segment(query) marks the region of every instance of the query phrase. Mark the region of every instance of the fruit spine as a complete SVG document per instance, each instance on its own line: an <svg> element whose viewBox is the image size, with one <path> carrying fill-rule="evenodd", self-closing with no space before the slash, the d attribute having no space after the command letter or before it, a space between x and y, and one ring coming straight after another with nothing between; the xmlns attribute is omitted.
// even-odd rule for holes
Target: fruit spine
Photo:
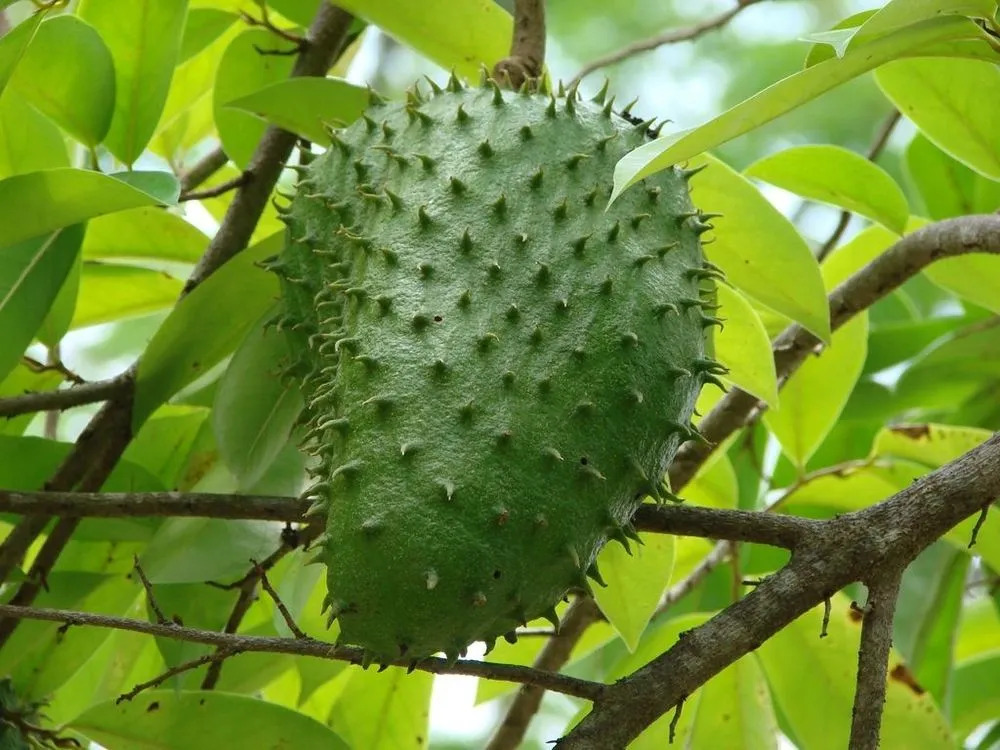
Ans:
<svg viewBox="0 0 1000 750"><path fill-rule="evenodd" d="M302 172L296 195L282 215L288 226L287 250L269 266L282 277L283 311L278 320L298 357L289 370L300 379L306 403L307 447L317 457L310 514L326 514L327 531L315 544L328 568L327 608L340 625L339 642L364 646L367 662L419 658L441 651L454 659L471 641L492 640L541 615L557 621L554 606L570 589L588 589L588 576L601 582L593 560L605 541L637 539L628 519L646 494L660 499L660 478L679 443L698 436L689 423L698 390L722 371L704 352L704 329L718 323L702 294L719 271L703 259L698 237L711 227L688 200L689 173L675 168L648 178L607 207L613 164L645 140L650 123L635 124L614 112L603 94L585 102L573 91L557 95L504 91L492 82L468 89L453 78L445 89L409 92L405 102L386 103L376 97L360 120L331 134L332 147Z"/></svg>

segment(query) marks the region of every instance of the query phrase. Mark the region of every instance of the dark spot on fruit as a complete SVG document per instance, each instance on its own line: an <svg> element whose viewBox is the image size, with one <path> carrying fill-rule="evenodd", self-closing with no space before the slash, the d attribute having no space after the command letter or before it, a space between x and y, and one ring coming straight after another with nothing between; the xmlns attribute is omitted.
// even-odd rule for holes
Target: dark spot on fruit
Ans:
<svg viewBox="0 0 1000 750"><path fill-rule="evenodd" d="M440 315L435 315L433 318L434 322L435 322L439 323L443 321L443 317Z"/></svg>
<svg viewBox="0 0 1000 750"><path fill-rule="evenodd" d="M585 456L584 456L580 458L580 461L581 465L587 465L589 462L587 457Z"/></svg>
<svg viewBox="0 0 1000 750"><path fill-rule="evenodd" d="M501 577L501 573L500 569L494 569L493 573L492 575L495 580L500 578Z"/></svg>

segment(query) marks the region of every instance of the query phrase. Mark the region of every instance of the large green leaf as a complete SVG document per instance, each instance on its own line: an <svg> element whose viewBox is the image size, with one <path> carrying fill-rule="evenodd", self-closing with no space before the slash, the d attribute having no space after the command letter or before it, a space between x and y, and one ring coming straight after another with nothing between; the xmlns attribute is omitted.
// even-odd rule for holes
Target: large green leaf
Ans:
<svg viewBox="0 0 1000 750"><path fill-rule="evenodd" d="M271 84L250 94L230 101L224 106L256 114L272 123L314 142L327 144L330 140L324 125L348 124L360 116L368 102L368 93L366 89L336 78L294 77Z"/></svg>
<svg viewBox="0 0 1000 750"><path fill-rule="evenodd" d="M142 207L95 218L89 222L83 245L83 258L101 260L108 259L123 260L179 261L186 263L195 263L203 253L210 239L191 223L174 213L154 207Z"/></svg>
<svg viewBox="0 0 1000 750"><path fill-rule="evenodd" d="M706 683L697 702L686 745L692 748L731 748L743 750L775 750L779 747L777 720L765 677L756 656L748 655L730 665Z"/></svg>
<svg viewBox="0 0 1000 750"><path fill-rule="evenodd" d="M284 750L288 748L323 748L327 750L348 750L349 746L334 732L319 722L285 707L248 697L211 691L154 690L145 692L131 701L117 704L114 700L93 706L69 723L66 728L80 733L92 741L115 750L215 750L227 747L245 747L257 750Z"/></svg>
<svg viewBox="0 0 1000 750"><path fill-rule="evenodd" d="M991 436L991 431L977 428L938 424L923 424L919 425L895 425L884 428L877 434L872 447L872 455L909 460L923 465L930 469L935 469L955 459L981 444Z"/></svg>
<svg viewBox="0 0 1000 750"><path fill-rule="evenodd" d="M83 264L79 295L71 324L74 329L146 314L168 308L175 303L183 286L182 282L162 272L125 265L108 265L97 262L89 261Z"/></svg>
<svg viewBox="0 0 1000 750"><path fill-rule="evenodd" d="M249 559L263 560L280 545L279 529L264 521L237 521L201 518L171 518L164 522L141 555L142 566L153 583L195 583L207 581L222 581L239 579L249 569Z"/></svg>
<svg viewBox="0 0 1000 750"><path fill-rule="evenodd" d="M219 62L212 92L214 119L223 148L232 161L242 168L246 167L254 150L266 127L266 123L256 116L227 106L231 102L289 77L294 61L294 57L259 54L258 48L270 50L288 44L264 29L248 29L236 36L226 49Z"/></svg>
<svg viewBox="0 0 1000 750"><path fill-rule="evenodd" d="M613 199L630 186L649 175L690 158L748 132L794 109L845 82L890 61L930 44L950 39L978 38L982 32L976 24L965 18L951 16L934 18L904 28L880 38L841 58L831 58L785 78L700 126L663 137L638 148L621 159L615 168Z"/></svg>
<svg viewBox="0 0 1000 750"><path fill-rule="evenodd" d="M129 182L92 171L67 168L59 168L16 175L0 180L0 248L97 216L140 206L154 205L163 201L163 194L158 194L161 180L156 179L154 185L148 186L138 181L136 177L157 176L164 173L135 173Z"/></svg>
<svg viewBox="0 0 1000 750"><path fill-rule="evenodd" d="M508 54L512 30L512 18L497 4L489 0L425 0L419 4L398 2L398 0L342 0L338 5L384 30L393 37L410 46L446 70L451 70L468 79L478 78L481 64L490 68Z"/></svg>
<svg viewBox="0 0 1000 750"><path fill-rule="evenodd" d="M384 672L351 670L343 672L337 679L347 680L345 691L333 706L328 722L353 748L364 748L368 750L420 750L428 746L428 726L430 695L433 679L432 675L422 672L406 675L406 669L391 667Z"/></svg>
<svg viewBox="0 0 1000 750"><path fill-rule="evenodd" d="M918 132L911 141L905 152L905 167L909 177L916 186L930 219L941 219L975 213L988 213L1000 209L1000 183L982 176L946 154Z"/></svg>
<svg viewBox="0 0 1000 750"><path fill-rule="evenodd" d="M164 105L179 49L185 19L187 0L131 0L125 4L118 0L83 0L78 11L79 15L97 30L109 49L114 65L116 93L110 127L104 140L106 146L123 164L132 165L145 148L151 137Z"/></svg>
<svg viewBox="0 0 1000 750"><path fill-rule="evenodd" d="M238 16L234 13L222 9L212 8L191 8L187 14L177 58L178 66L202 51L238 20Z"/></svg>
<svg viewBox="0 0 1000 750"><path fill-rule="evenodd" d="M996 63L972 60L913 59L894 62L876 72L876 80L884 93L928 138L946 152L972 169L995 180L1000 180L1000 135L995 125L1000 119L1000 70Z"/></svg>
<svg viewBox="0 0 1000 750"><path fill-rule="evenodd" d="M826 637L820 640L823 606L815 608L790 624L764 643L757 651L775 699L800 745L815 750L838 750L848 746L861 624L860 619L850 608L846 597L837 594L831 599L832 611ZM884 750L909 750L913 748L951 750L954 744L948 724L930 694L915 684L907 666L894 652L890 657L889 672L880 747Z"/></svg>
<svg viewBox="0 0 1000 750"><path fill-rule="evenodd" d="M43 21L11 79L10 85L42 112L51 118L75 138L91 148L105 138L110 123L116 95L113 63L111 55L100 34L92 27L73 15L60 15Z"/></svg>
<svg viewBox="0 0 1000 750"><path fill-rule="evenodd" d="M666 534L642 534L644 544L636 546L633 557L627 554L621 544L607 544L598 555L597 564L607 587L595 586L594 595L601 610L631 651L635 650L646 627L655 611L664 590L670 580L674 561L674 536Z"/></svg>
<svg viewBox="0 0 1000 750"><path fill-rule="evenodd" d="M51 349L57 346L70 328L74 314L79 294L83 263L81 252L76 252L72 266L50 307L48 313L36 333L37 339L47 347Z"/></svg>
<svg viewBox="0 0 1000 750"><path fill-rule="evenodd" d="M77 225L45 235L26 240L11 246L0 248L0 329L4 332L0 338L0 377L5 377L16 365L45 319L78 255L84 227Z"/></svg>
<svg viewBox="0 0 1000 750"><path fill-rule="evenodd" d="M0 383L0 398L5 398L22 395L27 392L40 392L49 391L57 388L62 381L62 377L59 373L49 370L36 372L24 364L18 364ZM28 425L36 415L29 413L17 417L0 419L0 435L18 436L23 434Z"/></svg>
<svg viewBox="0 0 1000 750"><path fill-rule="evenodd" d="M284 234L278 233L244 251L228 262L179 302L149 343L139 361L133 414L134 424L138 425L160 404L214 366L232 351L246 335L252 325L273 303L278 291L276 278L258 267L257 263L281 250Z"/></svg>
<svg viewBox="0 0 1000 750"><path fill-rule="evenodd" d="M181 406L169 406L159 409L155 415L144 424L123 454L124 458L146 469L155 476L167 487L178 490L182 481L182 473L187 467L191 451L208 416L209 410L203 407Z"/></svg>
<svg viewBox="0 0 1000 750"><path fill-rule="evenodd" d="M900 234L904 231L909 215L907 200L902 190L888 173L864 157L841 147L829 145L808 145L789 148L756 161L744 170L745 175L757 178L805 197L832 205L869 218Z"/></svg>
<svg viewBox="0 0 1000 750"><path fill-rule="evenodd" d="M829 340L830 332L828 306L818 266L805 241L788 220L770 204L750 181L716 158L704 154L691 161L692 166L709 166L692 180L692 198L703 211L723 214L715 223L714 240L706 249L709 258L726 272L727 280L743 292L804 326L823 340Z"/></svg>
<svg viewBox="0 0 1000 750"><path fill-rule="evenodd" d="M849 49L865 44L879 37L926 19L949 15L969 16L992 20L997 11L996 0L891 0L861 25L850 41Z"/></svg>
<svg viewBox="0 0 1000 750"><path fill-rule="evenodd" d="M3 136L0 140L0 178L33 171L69 166L66 146L62 133L51 121L31 106L14 91L8 91L0 99L0 132Z"/></svg>
<svg viewBox="0 0 1000 750"><path fill-rule="evenodd" d="M240 489L245 490L254 485L269 467L288 440L293 426L302 408L302 399L299 390L292 382L282 379L280 372L289 356L286 338L274 329L263 329L263 319L251 332L236 351L219 385L213 411L213 423L221 457L238 481Z"/></svg>
<svg viewBox="0 0 1000 750"><path fill-rule="evenodd" d="M924 271L925 276L937 284L961 297L996 313L1000 313L1000 256L994 255L971 254L963 256L938 260Z"/></svg>
<svg viewBox="0 0 1000 750"><path fill-rule="evenodd" d="M0 94L4 91L10 79L32 41L40 24L44 19L45 13L36 13L32 17L18 25L0 39Z"/></svg>
<svg viewBox="0 0 1000 750"><path fill-rule="evenodd" d="M953 677L953 692L951 712L956 737L964 738L984 722L995 719L1000 713L1000 654L964 662L956 668Z"/></svg>
<svg viewBox="0 0 1000 750"><path fill-rule="evenodd" d="M725 327L714 334L715 356L730 369L726 380L760 399L773 407L778 405L777 380L770 340L757 313L744 297L723 284L718 284L717 289L717 302L721 305L718 314L725 319Z"/></svg>

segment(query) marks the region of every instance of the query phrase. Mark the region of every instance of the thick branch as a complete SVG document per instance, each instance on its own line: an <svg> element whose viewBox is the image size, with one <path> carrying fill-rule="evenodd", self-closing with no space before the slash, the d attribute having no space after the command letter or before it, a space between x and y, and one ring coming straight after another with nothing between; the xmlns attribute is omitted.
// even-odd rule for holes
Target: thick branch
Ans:
<svg viewBox="0 0 1000 750"><path fill-rule="evenodd" d="M127 386L127 380L116 378L106 380L86 383L59 390L26 393L22 395L0 399L0 418L10 418L19 415L43 411L60 410L107 400Z"/></svg>
<svg viewBox="0 0 1000 750"><path fill-rule="evenodd" d="M1000 254L1000 215L975 215L946 220L928 225L908 235L836 288L829 296L831 326L834 331L936 260L976 252ZM676 491L687 484L715 447L749 421L762 407L754 397L739 389L732 389L699 423L698 428L713 446L689 441L680 448L669 469L671 485ZM822 342L798 324L789 326L774 342L773 349L778 381L785 381Z"/></svg>
<svg viewBox="0 0 1000 750"><path fill-rule="evenodd" d="M180 641L204 644L241 652L260 652L289 654L344 661L361 664L364 649L333 644L309 638L304 639L222 633L171 624L162 625L141 620L75 611L5 605L0 605L0 616L13 619L57 622L72 626L89 626L129 631ZM416 669L436 674L453 674L475 676L504 681L538 685L546 689L589 700L597 699L605 688L601 684L516 665L496 664L470 660L459 660L450 666L446 659L431 657L417 662ZM409 667L410 661L400 660L391 663L396 666Z"/></svg>
<svg viewBox="0 0 1000 750"><path fill-rule="evenodd" d="M918 480L883 503L823 522L822 530L805 542L785 568L761 582L748 595L678 641L671 649L623 680L605 689L590 715L557 744L564 750L601 750L624 747L646 727L728 665L760 645L786 625L851 582L869 578L872 570L902 569L925 548L959 522L976 513L1000 495L1000 433L958 459Z"/></svg>
<svg viewBox="0 0 1000 750"><path fill-rule="evenodd" d="M540 78L543 70L545 53L545 13L544 0L515 0L514 26L511 46L509 56L497 62L491 74L498 82L503 81L512 88L517 89L526 81Z"/></svg>
<svg viewBox="0 0 1000 750"><path fill-rule="evenodd" d="M854 699L851 732L849 747L853 750L877 750L879 746L880 729L886 692L887 668L892 642L893 622L902 571L890 569L880 573L868 583L869 594L863 613L862 629L858 661L857 685Z"/></svg>
<svg viewBox="0 0 1000 750"><path fill-rule="evenodd" d="M708 32L721 28L744 9L762 0L738 0L736 6L713 17L689 27L677 29L630 44L622 49L604 56L586 65L574 76L569 85L571 87L577 84L586 76L599 69L625 60L629 58L665 45L693 40Z"/></svg>
<svg viewBox="0 0 1000 750"><path fill-rule="evenodd" d="M644 504L634 513L633 522L639 530L706 538L759 543L793 550L811 534L816 533L821 527L821 522L790 516L754 511L731 510L682 505L654 505Z"/></svg>

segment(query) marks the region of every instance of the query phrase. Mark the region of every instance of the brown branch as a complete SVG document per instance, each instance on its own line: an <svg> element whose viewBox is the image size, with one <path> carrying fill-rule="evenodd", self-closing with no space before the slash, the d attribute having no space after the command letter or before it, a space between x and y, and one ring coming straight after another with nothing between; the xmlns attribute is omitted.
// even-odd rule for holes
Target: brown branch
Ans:
<svg viewBox="0 0 1000 750"><path fill-rule="evenodd" d="M874 141L866 154L867 159L874 162L884 149L891 135L901 118L901 113L894 109L881 125ZM817 252L817 259L822 262L838 243L850 222L852 215L851 211L843 210L840 215L835 229Z"/></svg>
<svg viewBox="0 0 1000 750"><path fill-rule="evenodd" d="M126 386L126 381L117 377L107 380L92 382L87 382L64 389L29 393L0 399L0 418L9 418L24 414L46 411L60 410L107 400L111 398Z"/></svg>
<svg viewBox="0 0 1000 750"><path fill-rule="evenodd" d="M902 569L882 569L868 582L868 597L863 612L862 627L849 747L853 750L876 750L879 746L880 729L886 692L887 668L892 643L893 621L902 573Z"/></svg>
<svg viewBox="0 0 1000 750"><path fill-rule="evenodd" d="M556 673L565 665L578 641L589 626L603 617L592 598L577 598L567 611L560 625L559 633L546 643L532 664L535 669ZM485 750L514 750L520 746L529 725L539 708L545 692L543 685L522 685L487 745Z"/></svg>
<svg viewBox="0 0 1000 750"><path fill-rule="evenodd" d="M134 561L133 568L136 572L143 587L146 595L147 601L155 616L158 624L167 624L170 622L165 616L162 610L159 606L156 600L152 585L142 568L138 556L134 554Z"/></svg>
<svg viewBox="0 0 1000 750"><path fill-rule="evenodd" d="M185 662L169 669L150 680L138 684L126 693L119 695L115 701L116 705L134 699L137 695L145 690L157 687L173 677L198 668L206 664L213 664L224 660L239 653L238 651L226 648L221 648L213 652Z"/></svg>
<svg viewBox="0 0 1000 750"><path fill-rule="evenodd" d="M622 49L599 58L583 67L571 80L569 84L570 88L578 84L584 77L601 68L620 62L637 55L670 44L693 40L708 32L721 28L742 11L763 0L738 0L736 6L711 18L686 28L677 29L630 44Z"/></svg>
<svg viewBox="0 0 1000 750"><path fill-rule="evenodd" d="M247 184L251 180L251 175L248 171L244 171L239 175L214 187L201 190L192 190L181 193L178 199L181 202L211 198L219 196L237 189Z"/></svg>
<svg viewBox="0 0 1000 750"><path fill-rule="evenodd" d="M607 687L596 701L593 711L557 744L560 749L584 750L624 747L650 724L717 673L757 647L789 623L853 581L870 579L872 570L902 569L921 551L960 522L1000 495L1000 433L947 465L921 478L889 499L871 507L822 522L821 532L808 537L786 567L764 580L746 596L679 640L671 649L620 682Z"/></svg>
<svg viewBox="0 0 1000 750"><path fill-rule="evenodd" d="M986 214L949 219L928 225L906 236L836 288L829 296L831 327L834 331L936 260L976 252L1000 254L1000 215ZM715 447L751 420L764 408L757 399L744 391L734 388L700 421L698 428L712 445L692 442L684 443L669 468L671 486L677 491L687 484ZM821 342L810 332L796 324L785 329L773 343L775 366L781 384L791 376Z"/></svg>
<svg viewBox="0 0 1000 750"><path fill-rule="evenodd" d="M492 71L493 78L511 88L518 89L526 82L539 79L543 72L545 53L545 13L544 0L515 0L514 27L509 55L496 63Z"/></svg>
<svg viewBox="0 0 1000 750"><path fill-rule="evenodd" d="M634 513L633 522L638 530L706 538L759 543L794 550L808 535L816 532L820 526L820 522L802 518L756 511L732 510L683 505L657 505L644 504Z"/></svg>
<svg viewBox="0 0 1000 750"><path fill-rule="evenodd" d="M293 636L298 639L303 639L307 638L306 634L301 630L277 592L270 583L267 577L264 567L255 561L251 560L254 566L255 572L259 579L262 587L272 600Z"/></svg>
<svg viewBox="0 0 1000 750"><path fill-rule="evenodd" d="M52 361L48 362L41 362L29 356L26 355L21 357L21 362L35 373L54 372L58 373L66 380L75 385L79 385L86 382L80 375L71 370L57 357Z"/></svg>
<svg viewBox="0 0 1000 750"><path fill-rule="evenodd" d="M179 177L181 195L189 193L205 182L228 162L228 157L220 146L215 148L193 165Z"/></svg>
<svg viewBox="0 0 1000 750"><path fill-rule="evenodd" d="M71 626L90 626L135 632L178 641L197 643L246 652L291 654L360 664L363 659L363 648L340 646L310 638L303 639L223 633L173 624L165 625L129 618L75 611L7 605L0 605L0 616L13 619L56 622ZM472 660L459 660L452 664L445 658L429 657L418 662L415 669L435 674L457 674L540 686L546 689L592 701L603 693L605 686L595 682L569 677L518 665L489 663ZM402 659L389 663L394 666L411 667L410 661Z"/></svg>

